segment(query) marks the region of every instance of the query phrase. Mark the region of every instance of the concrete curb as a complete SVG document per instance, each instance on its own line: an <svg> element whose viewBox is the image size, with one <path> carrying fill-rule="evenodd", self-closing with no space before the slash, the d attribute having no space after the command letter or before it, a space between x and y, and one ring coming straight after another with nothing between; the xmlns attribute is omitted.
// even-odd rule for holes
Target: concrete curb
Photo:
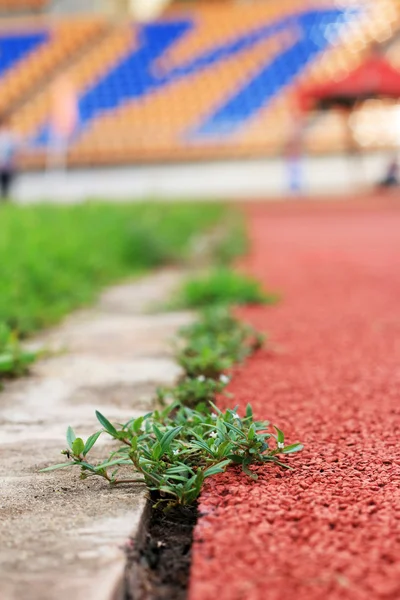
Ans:
<svg viewBox="0 0 400 600"><path fill-rule="evenodd" d="M111 487L97 477L80 482L78 468L40 474L39 469L62 461L59 454L65 443L65 431L69 424L84 438L100 427L93 415L98 408L111 420L122 422L151 410L156 386L173 384L181 371L169 355L169 342L178 328L191 320L191 316L186 313L146 315L147 307L168 296L181 277L178 271L163 271L154 275L108 290L95 308L70 316L58 327L42 334L30 343L46 345L51 349L67 348L68 351L37 363L30 377L10 383L0 395L0 451L2 458L0 466L0 600L124 600L125 546L146 526L147 489L141 484ZM110 442L101 437L94 450L94 456L102 457Z"/></svg>

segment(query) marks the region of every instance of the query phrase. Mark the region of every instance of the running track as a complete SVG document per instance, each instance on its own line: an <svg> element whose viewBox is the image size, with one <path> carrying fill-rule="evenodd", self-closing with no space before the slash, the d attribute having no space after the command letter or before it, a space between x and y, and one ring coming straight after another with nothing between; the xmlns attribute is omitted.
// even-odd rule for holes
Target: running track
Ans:
<svg viewBox="0 0 400 600"><path fill-rule="evenodd" d="M244 266L270 288L282 292L283 300L277 307L245 309L243 316L271 335L272 349L262 351L237 370L230 388L242 410L251 401L257 417L270 419L284 430L290 442L303 441L306 450L289 458L296 471L284 472L271 468L258 468L258 483L235 471L208 481L199 506L203 514L196 529L189 600L400 600L400 203L342 204L252 206L247 209L253 249Z"/></svg>

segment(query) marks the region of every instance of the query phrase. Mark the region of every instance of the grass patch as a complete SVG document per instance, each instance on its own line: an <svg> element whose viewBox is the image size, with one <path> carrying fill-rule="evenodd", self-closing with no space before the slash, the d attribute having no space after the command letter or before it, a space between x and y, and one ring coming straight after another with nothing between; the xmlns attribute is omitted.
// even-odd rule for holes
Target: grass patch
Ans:
<svg viewBox="0 0 400 600"><path fill-rule="evenodd" d="M1 379L7 377L14 377L24 375L28 370L29 365L35 361L37 356L36 353L24 350L21 345L16 334L9 329L6 325L0 323L0 390L1 388Z"/></svg>
<svg viewBox="0 0 400 600"><path fill-rule="evenodd" d="M217 242L213 251L213 262L218 265L223 266L230 265L236 259L244 255L248 252L249 243L245 221L242 216L238 211L233 211L229 213L224 221L224 226L220 237Z"/></svg>
<svg viewBox="0 0 400 600"><path fill-rule="evenodd" d="M194 323L180 330L180 337L184 342L183 347L177 350L176 359L187 375L192 378L203 377L207 379L218 379L227 370L231 368L237 363L242 361L263 345L265 336L252 327L236 319L227 308L219 306L205 309L200 319Z"/></svg>
<svg viewBox="0 0 400 600"><path fill-rule="evenodd" d="M54 323L74 309L93 301L102 288L125 277L138 274L155 267L183 261L190 252L194 236L217 224L227 210L222 205L207 203L127 204L91 202L72 206L41 205L27 206L5 205L0 208L0 323L24 336Z"/></svg>
<svg viewBox="0 0 400 600"><path fill-rule="evenodd" d="M238 305L261 304L274 304L278 299L277 294L265 293L258 281L248 276L227 267L217 267L208 272L188 278L183 284L177 295L173 303L174 307L185 308L201 308L214 305Z"/></svg>

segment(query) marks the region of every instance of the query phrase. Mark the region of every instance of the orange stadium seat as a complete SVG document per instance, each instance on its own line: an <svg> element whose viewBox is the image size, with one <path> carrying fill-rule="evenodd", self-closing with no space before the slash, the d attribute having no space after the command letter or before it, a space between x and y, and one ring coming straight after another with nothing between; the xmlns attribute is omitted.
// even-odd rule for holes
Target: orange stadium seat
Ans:
<svg viewBox="0 0 400 600"><path fill-rule="evenodd" d="M157 21L148 24L89 22L61 22L53 26L51 40L36 44L32 51L3 73L0 66L0 107L13 106L12 123L16 129L30 140L31 150L25 164L42 165L51 136L49 121L51 90L54 79L61 70L71 79L78 93L80 122L70 144L68 159L71 165L111 164L280 154L284 149L298 116L296 89L305 82L322 82L338 77L359 64L371 42L387 42L399 27L400 5L394 0L360 0L356 2L282 0L278 3L236 4L213 2L174 5ZM393 129L383 124L398 108L378 102L365 104L354 116L352 126L361 147L380 147L396 143ZM312 152L327 152L345 148L346 134L341 115L333 112L310 119L305 130L305 147ZM397 54L388 43L387 57Z"/></svg>

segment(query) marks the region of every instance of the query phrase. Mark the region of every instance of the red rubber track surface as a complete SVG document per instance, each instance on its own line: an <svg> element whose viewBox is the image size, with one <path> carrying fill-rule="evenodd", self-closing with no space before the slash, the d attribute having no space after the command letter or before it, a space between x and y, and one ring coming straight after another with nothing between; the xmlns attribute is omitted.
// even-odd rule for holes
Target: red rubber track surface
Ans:
<svg viewBox="0 0 400 600"><path fill-rule="evenodd" d="M245 267L271 288L282 292L283 298L279 306L247 309L241 315L270 334L273 349L261 351L236 371L230 387L241 412L250 401L258 418L269 419L285 431L288 442L303 441L306 450L288 459L295 472L282 471L272 467L257 468L258 483L236 470L209 480L201 497L201 517L196 529L189 600L353 600L400 599L400 205L339 206L321 205L250 206L247 210L253 247ZM233 403L223 398L220 405Z"/></svg>

